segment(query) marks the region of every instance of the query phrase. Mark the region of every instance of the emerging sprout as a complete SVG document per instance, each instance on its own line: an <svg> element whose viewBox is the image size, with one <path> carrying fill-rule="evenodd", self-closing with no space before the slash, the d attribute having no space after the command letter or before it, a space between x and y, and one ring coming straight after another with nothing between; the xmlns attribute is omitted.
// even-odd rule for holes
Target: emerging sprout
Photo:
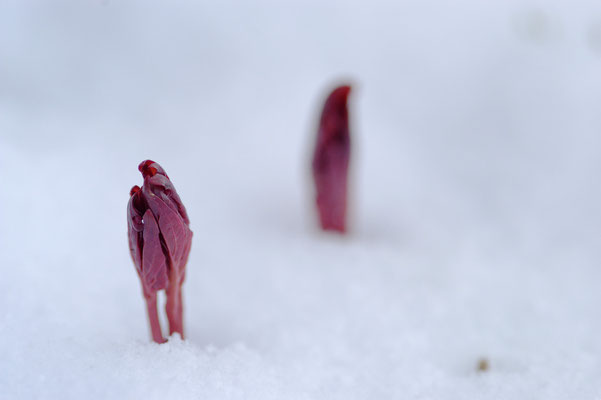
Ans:
<svg viewBox="0 0 601 400"><path fill-rule="evenodd" d="M165 289L167 294L166 311L169 324L169 334L176 332L184 338L183 323L183 308L181 290L185 277L185 269L191 245L192 232L189 228L189 220L185 209L171 181L160 165L150 160L146 160L139 165L139 169L145 179L142 187L135 186L131 189L127 215L129 244L130 252L141 282L144 296L147 304L148 315L153 340L158 343L164 343L157 311L157 291Z"/></svg>
<svg viewBox="0 0 601 400"><path fill-rule="evenodd" d="M312 164L312 169L316 191L316 201L322 230L330 230L346 233L348 171L350 154L350 142L347 101L351 86L341 86L333 90L326 101L321 115Z"/></svg>

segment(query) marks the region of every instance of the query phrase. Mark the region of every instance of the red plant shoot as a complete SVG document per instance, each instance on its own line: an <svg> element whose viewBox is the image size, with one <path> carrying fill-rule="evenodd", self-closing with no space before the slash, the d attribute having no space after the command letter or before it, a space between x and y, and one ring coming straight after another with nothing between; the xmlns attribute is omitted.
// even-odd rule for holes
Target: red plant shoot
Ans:
<svg viewBox="0 0 601 400"><path fill-rule="evenodd" d="M169 325L169 334L178 333L184 338L183 321L183 309L181 289L185 278L185 269L191 245L192 232L189 228L189 221L186 210L169 178L160 165L150 160L146 160L137 167L143 175L144 181L142 187L135 186L131 189L127 212L129 245L131 255L140 279L147 307L149 321L153 340L159 344L166 341L162 334L157 311L157 291L167 290L166 312Z"/></svg>
<svg viewBox="0 0 601 400"><path fill-rule="evenodd" d="M350 155L350 140L347 101L351 86L340 86L333 90L326 100L320 119L319 126L312 164L312 169L316 192L316 203L322 229L346 233L348 171Z"/></svg>

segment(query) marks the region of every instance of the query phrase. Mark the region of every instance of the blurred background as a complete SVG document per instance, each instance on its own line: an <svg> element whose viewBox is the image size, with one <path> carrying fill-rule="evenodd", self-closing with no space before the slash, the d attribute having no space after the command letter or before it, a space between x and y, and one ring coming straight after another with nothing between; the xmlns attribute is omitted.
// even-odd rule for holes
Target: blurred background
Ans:
<svg viewBox="0 0 601 400"><path fill-rule="evenodd" d="M600 395L601 347L595 334L600 329L601 189L601 3L597 1L464 0L454 1L198 1L5 1L0 2L0 184L0 398L154 398L365 398L500 398L541 392L547 398L591 398ZM131 186L142 183L137 164L148 157L162 164L189 211L194 238L185 289L188 343L173 342L160 348L147 344L148 330L140 288L127 248L125 211ZM350 106L353 139L351 233L347 238L321 234L316 228L309 165L318 116L327 92L340 82L353 84ZM491 371L485 381L473 372L479 357L490 358Z"/></svg>

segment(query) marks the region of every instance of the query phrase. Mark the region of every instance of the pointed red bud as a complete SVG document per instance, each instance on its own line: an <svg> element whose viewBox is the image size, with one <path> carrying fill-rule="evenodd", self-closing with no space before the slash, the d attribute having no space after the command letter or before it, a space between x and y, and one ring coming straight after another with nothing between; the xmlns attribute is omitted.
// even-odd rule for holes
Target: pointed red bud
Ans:
<svg viewBox="0 0 601 400"><path fill-rule="evenodd" d="M325 101L320 120L312 164L312 169L316 193L316 203L322 229L337 231L345 234L346 228L348 173L350 154L350 139L347 100L352 87L346 85L335 88Z"/></svg>
<svg viewBox="0 0 601 400"><path fill-rule="evenodd" d="M131 189L128 207L128 232L130 253L140 279L147 306L148 314L153 340L158 343L166 342L161 333L156 302L156 293L160 290L166 290L167 294L166 310L170 334L178 331L183 339L183 308L181 294L181 289L185 276L185 269L191 245L192 233L186 211L173 185L160 165L148 159L140 164L139 169L145 179L142 187L135 186Z"/></svg>

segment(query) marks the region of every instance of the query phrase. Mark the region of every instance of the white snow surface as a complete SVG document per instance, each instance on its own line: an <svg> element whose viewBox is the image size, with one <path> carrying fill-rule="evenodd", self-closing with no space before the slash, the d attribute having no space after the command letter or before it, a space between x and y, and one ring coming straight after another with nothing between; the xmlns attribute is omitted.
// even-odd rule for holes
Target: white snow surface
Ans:
<svg viewBox="0 0 601 400"><path fill-rule="evenodd" d="M0 6L0 399L601 399L601 1L459 0L344 2L26 1L6 0ZM189 212L194 237L184 291L187 340L174 337L164 346L151 343L140 286L126 246L126 207L130 187L143 182L136 165L147 158L160 162L172 179ZM352 82L351 111L353 137L351 231L347 237L321 233L316 227L309 167L317 117L327 91L339 82ZM488 371L476 370L480 359L488 360Z"/></svg>

